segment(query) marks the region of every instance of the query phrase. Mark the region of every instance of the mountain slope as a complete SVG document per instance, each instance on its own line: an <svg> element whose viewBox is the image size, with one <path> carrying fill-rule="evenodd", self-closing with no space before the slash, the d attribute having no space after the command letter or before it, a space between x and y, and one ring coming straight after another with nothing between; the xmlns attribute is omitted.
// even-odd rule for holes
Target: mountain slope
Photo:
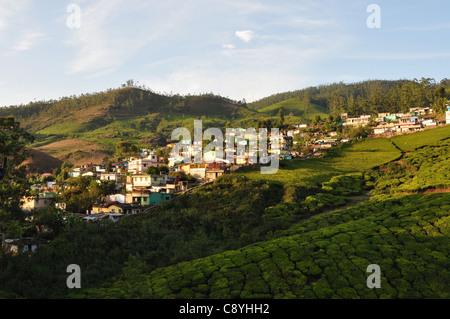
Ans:
<svg viewBox="0 0 450 319"><path fill-rule="evenodd" d="M143 147L153 147L149 144L156 136L156 140L169 139L173 130L178 127L192 128L195 119L202 119L207 126L223 128L228 121L240 120L249 117L259 118L264 116L254 111L247 109L243 103L210 94L194 96L163 96L141 88L127 87L120 89L74 97L68 97L53 101L36 102L23 106L13 106L6 108L0 108L0 116L14 116L26 130L36 135L36 142L31 146L44 151L43 146L50 145L50 154L64 160L68 160L75 164L78 158L67 157L64 149L55 149L65 140L77 141L76 145L89 144L95 144L94 150L102 152L102 158L113 154L117 143L122 140L126 140ZM90 154L86 153L86 160L89 161ZM82 155L80 150L78 157Z"/></svg>
<svg viewBox="0 0 450 319"><path fill-rule="evenodd" d="M311 103L307 103L297 98L292 98L257 110L261 113L265 113L272 116L276 116L279 112L280 108L283 108L284 112L284 115L288 115L292 114L294 116L300 117L306 120L306 119L310 120L314 119L315 115L319 115L323 118L328 117L329 110L318 105Z"/></svg>

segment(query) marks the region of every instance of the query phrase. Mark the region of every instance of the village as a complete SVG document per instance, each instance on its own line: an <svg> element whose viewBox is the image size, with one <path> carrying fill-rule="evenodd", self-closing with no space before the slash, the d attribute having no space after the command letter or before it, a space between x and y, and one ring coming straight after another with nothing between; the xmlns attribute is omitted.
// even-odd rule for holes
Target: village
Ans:
<svg viewBox="0 0 450 319"><path fill-rule="evenodd" d="M67 180L56 180L52 174L47 173L40 176L44 182L32 186L33 197L23 198L22 211L32 220L34 214L52 205L65 214L75 216L86 222L103 222L107 219L115 223L121 218L150 212L162 203L173 200L194 189L212 182L220 176L232 173L243 167L256 165L251 160L251 153L248 139L239 140L235 135L235 143L241 143L241 147L234 151L234 160L216 158L214 151L205 153L201 163L187 162L182 159L195 157L198 151L195 145L186 144L186 150L177 157L165 157L157 155L157 149L142 149L140 153L117 162L97 164L92 163L72 168L66 179L81 177L86 177L94 180L98 183L110 183L114 188L113 192L101 198L83 213L74 213L67 210L66 204L60 198L60 193L70 187ZM348 117L345 113L340 115L340 122L333 126L337 130L325 130L314 124L297 124L281 131L279 137L279 148L275 149L268 148L268 154L278 155L280 160L305 159L323 156L329 149L352 141L348 133L352 128L363 127L371 128L368 137L388 137L401 134L406 134L443 125L450 124L450 105L447 105L445 121L436 121L432 108L413 108L407 113L379 113L377 117L365 115L355 118ZM45 242L41 240L37 242L30 238L24 238L20 244L26 250L32 251ZM20 245L10 239L12 251ZM165 146L173 149L174 143Z"/></svg>

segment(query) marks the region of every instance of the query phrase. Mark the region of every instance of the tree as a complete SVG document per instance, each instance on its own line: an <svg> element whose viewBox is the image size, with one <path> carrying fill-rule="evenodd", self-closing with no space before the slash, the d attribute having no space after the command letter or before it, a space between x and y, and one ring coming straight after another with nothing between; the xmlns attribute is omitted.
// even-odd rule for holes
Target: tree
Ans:
<svg viewBox="0 0 450 319"><path fill-rule="evenodd" d="M112 170L112 165L111 161L108 160L105 166L105 171L106 173L110 173Z"/></svg>
<svg viewBox="0 0 450 319"><path fill-rule="evenodd" d="M20 127L20 123L15 121L13 117L6 118L0 118L0 158L3 159L2 176L0 180L0 227L2 246L6 235L15 236L21 235L21 230L20 226L23 218L20 208L23 197L28 195L30 185L26 173L26 166L21 164L32 155L26 147L27 144L34 141L34 137L30 134Z"/></svg>
<svg viewBox="0 0 450 319"><path fill-rule="evenodd" d="M280 128L282 128L284 125L284 108L282 107L280 107L278 115L279 117Z"/></svg>
<svg viewBox="0 0 450 319"><path fill-rule="evenodd" d="M314 123L317 124L321 122L322 120L320 115L318 114L316 114L314 119Z"/></svg>
<svg viewBox="0 0 450 319"><path fill-rule="evenodd" d="M157 167L151 166L147 168L146 173L146 174L150 175L154 175L159 174L159 171Z"/></svg>

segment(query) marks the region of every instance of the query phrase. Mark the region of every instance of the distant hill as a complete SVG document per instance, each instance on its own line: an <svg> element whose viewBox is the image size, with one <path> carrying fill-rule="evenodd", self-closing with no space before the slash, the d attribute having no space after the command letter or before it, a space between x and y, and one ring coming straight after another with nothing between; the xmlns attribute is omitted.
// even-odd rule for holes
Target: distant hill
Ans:
<svg viewBox="0 0 450 319"><path fill-rule="evenodd" d="M248 108L259 111L266 110L276 104L290 100L295 99L299 101L306 101L319 106L330 114L337 115L344 112L353 116L357 116L362 114L382 112L399 112L406 111L411 107L421 107L435 105L441 105L441 99L450 99L450 81L446 79L437 82L433 79L427 78L422 78L419 80L415 79L411 80L370 80L353 83L345 83L341 82L311 87L299 90L284 92L272 95L248 104Z"/></svg>
<svg viewBox="0 0 450 319"><path fill-rule="evenodd" d="M224 128L228 121L237 121L250 117L258 118L264 116L253 110L249 110L244 103L211 94L181 96L179 95L167 96L155 93L145 89L133 87L125 87L119 89L96 93L61 98L57 100L34 102L27 105L13 106L0 108L0 116L14 116L26 130L35 135L37 141L31 146L60 159L75 164L81 161L94 161L114 154L116 145L119 141L126 140L143 147L152 147L151 142L156 140L158 145L164 144L164 139L168 140L173 130L177 127L183 127L192 128L195 119L202 119L206 126ZM68 149L69 144L74 145Z"/></svg>
<svg viewBox="0 0 450 319"><path fill-rule="evenodd" d="M287 115L293 114L291 115L307 119L313 119L315 115L319 114L322 118L328 116L329 110L317 104L309 103L298 98L293 98L262 108L258 110L260 113L264 113L272 116L276 116L281 108L283 108L283 114Z"/></svg>

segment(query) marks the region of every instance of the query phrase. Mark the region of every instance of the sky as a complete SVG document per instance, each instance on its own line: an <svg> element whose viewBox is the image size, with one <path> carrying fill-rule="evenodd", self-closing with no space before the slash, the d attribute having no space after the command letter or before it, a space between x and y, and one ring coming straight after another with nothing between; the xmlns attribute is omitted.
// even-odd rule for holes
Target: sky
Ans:
<svg viewBox="0 0 450 319"><path fill-rule="evenodd" d="M0 0L0 106L25 104L37 100L48 100L117 88L131 79L157 93L172 94L193 94L212 93L233 99L251 102L277 93L337 82L350 83L373 79L386 80L432 78L438 81L449 76L450 56L450 0L417 1L309 0L159 0Z"/></svg>

